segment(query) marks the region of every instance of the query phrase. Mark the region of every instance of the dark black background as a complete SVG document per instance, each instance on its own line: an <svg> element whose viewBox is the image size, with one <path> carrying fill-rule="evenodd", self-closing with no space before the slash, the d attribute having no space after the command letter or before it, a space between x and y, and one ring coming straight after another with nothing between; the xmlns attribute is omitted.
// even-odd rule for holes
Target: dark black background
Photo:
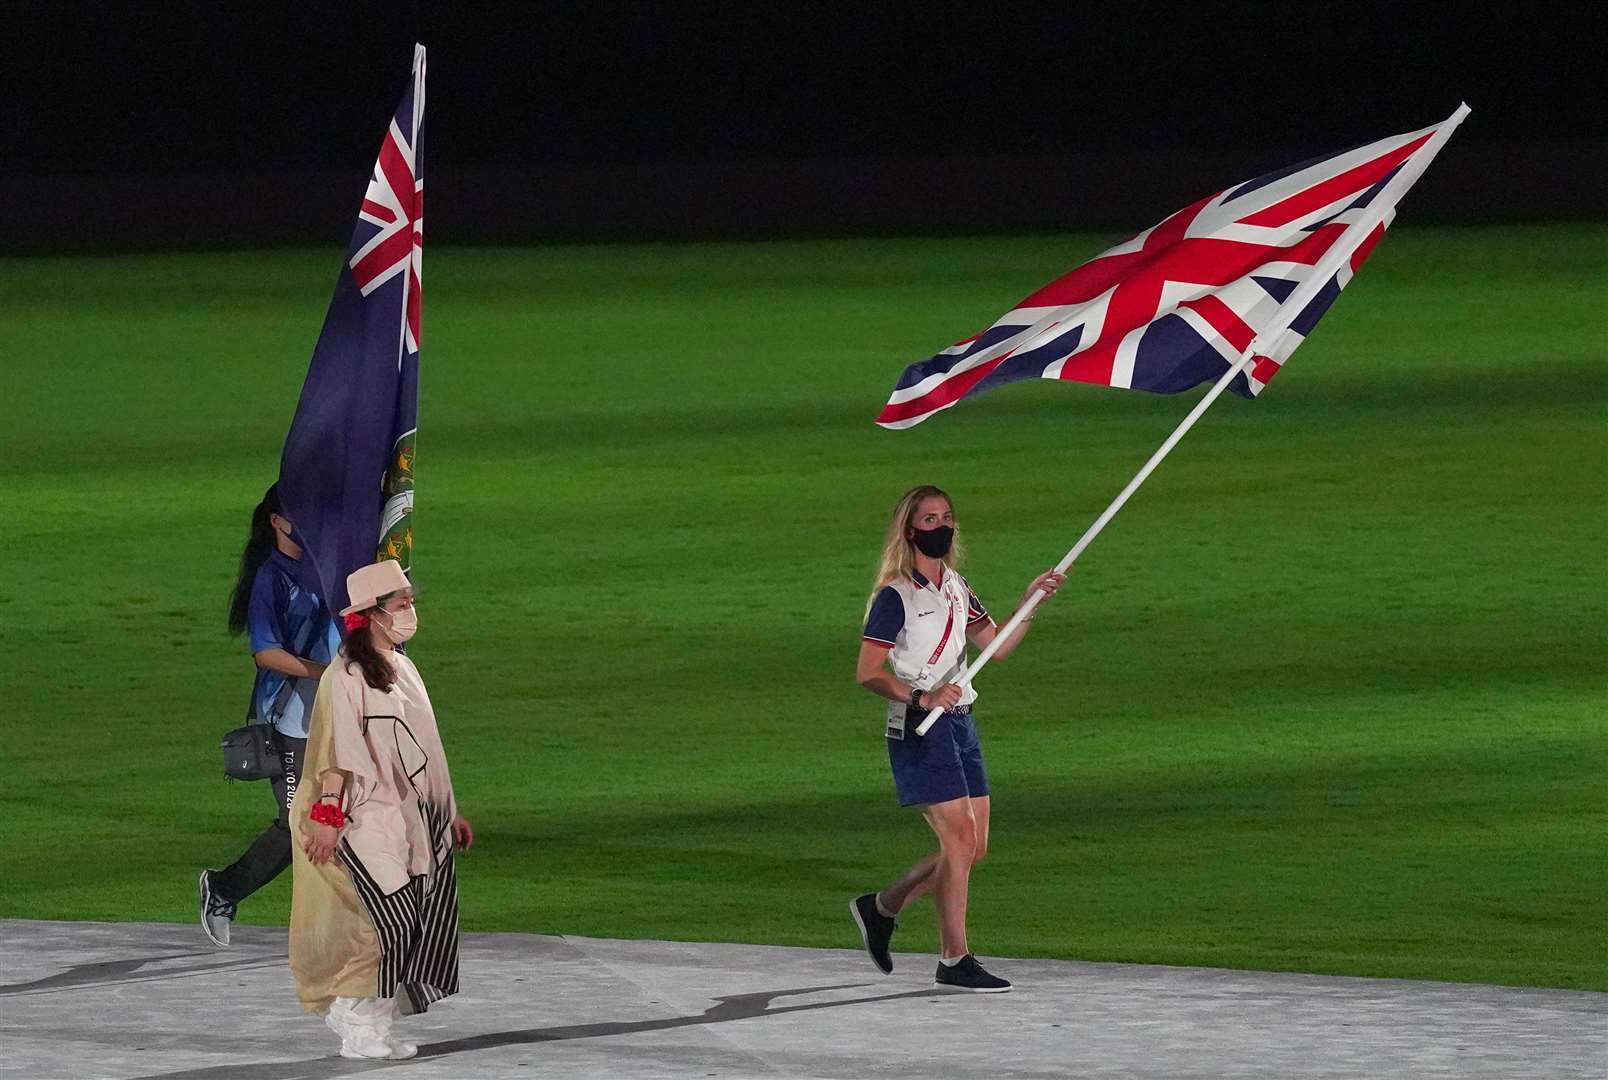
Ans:
<svg viewBox="0 0 1608 1080"><path fill-rule="evenodd" d="M237 5L194 3L86 6L30 3L6 22L13 35L4 96L6 173L102 173L336 165L367 157L403 83L415 39L430 48L429 115L434 155L470 165L1066 151L1092 147L1328 147L1431 124L1466 98L1476 111L1460 140L1604 138L1603 19L1594 5L1143 3L1080 10L1081 5L890 4L819 5L594 3L507 5Z"/></svg>
<svg viewBox="0 0 1608 1080"><path fill-rule="evenodd" d="M1437 122L1465 99L1475 110L1456 136L1458 148L1491 148L1477 168L1542 145L1553 155L1521 177L1531 188L1506 216L1590 213L1590 187L1577 175L1606 148L1603 5L1186 3L1012 5L871 3L826 5L620 3L581 4L11 4L0 110L4 178L241 175L327 170L363 176L405 79L415 39L429 47L426 175L449 189L475 169L534 169L558 191L571 184L566 221L620 214L585 205L584 192L622 166L690 165L701 172L656 174L670 188L732 183L731 166L816 161L816 166L765 173L763 197L786 202L787 188L898 186L907 173L822 172L821 161L947 160L986 172L1000 159L1081 160L1098 172L1101 154L1121 154L1128 171L1213 159L1183 171L1228 183L1308 156ZM850 225L873 227L889 207L894 230L923 225L886 195ZM710 216L690 193L670 232L697 233ZM30 185L15 198L83 200L88 187ZM787 228L809 231L812 211L801 206ZM525 231L539 235L554 223L533 221ZM975 199L955 188L955 205Z"/></svg>

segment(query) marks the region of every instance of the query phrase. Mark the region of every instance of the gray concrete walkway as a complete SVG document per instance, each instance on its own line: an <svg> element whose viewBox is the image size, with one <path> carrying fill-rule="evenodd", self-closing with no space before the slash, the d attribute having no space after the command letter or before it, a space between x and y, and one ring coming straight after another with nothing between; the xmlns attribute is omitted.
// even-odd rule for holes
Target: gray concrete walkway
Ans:
<svg viewBox="0 0 1608 1080"><path fill-rule="evenodd" d="M160 1077L166 1080L298 1080L394 1069L400 1080L533 1077L1128 1078L1563 1078L1608 1076L1608 995L1468 985L1047 961L1001 961L992 965L1018 983L1011 995L975 996L932 989L932 956L898 956L895 975L881 978L861 952L756 946L636 942L521 935L467 935L463 955L464 992L401 1027L423 1049L412 1062L370 1063L341 1059L333 1035L298 1008L287 973L284 932L237 927L235 948L217 951L191 926L0 921L0 1076L32 1080Z"/></svg>

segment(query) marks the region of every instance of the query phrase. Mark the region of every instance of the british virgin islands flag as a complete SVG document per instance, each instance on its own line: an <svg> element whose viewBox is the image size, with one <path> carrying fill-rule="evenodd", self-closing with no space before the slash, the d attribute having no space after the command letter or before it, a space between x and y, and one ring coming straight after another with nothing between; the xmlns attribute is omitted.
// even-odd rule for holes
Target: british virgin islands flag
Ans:
<svg viewBox="0 0 1608 1080"><path fill-rule="evenodd" d="M347 604L345 577L358 567L386 557L398 560L406 571L411 567L414 452L420 335L423 189L420 139L424 113L426 60L424 46L416 46L411 78L383 138L321 334L315 348L282 454L279 490L286 514L295 524L318 573L329 610L338 611Z"/></svg>
<svg viewBox="0 0 1608 1080"><path fill-rule="evenodd" d="M1354 221L1369 211L1398 171L1407 170L1415 181L1445 137L1425 149L1440 128L1457 125L1467 107L1437 125L1384 139L1259 177L1205 197L1039 289L985 330L905 369L876 423L889 428L907 428L971 395L1023 379L1058 379L1171 394L1218 379L1275 320L1274 315ZM1228 386L1246 398L1258 395L1329 308L1369 255L1395 213L1393 206L1280 334L1261 343L1252 365ZM1409 184L1392 186L1392 203L1404 194Z"/></svg>

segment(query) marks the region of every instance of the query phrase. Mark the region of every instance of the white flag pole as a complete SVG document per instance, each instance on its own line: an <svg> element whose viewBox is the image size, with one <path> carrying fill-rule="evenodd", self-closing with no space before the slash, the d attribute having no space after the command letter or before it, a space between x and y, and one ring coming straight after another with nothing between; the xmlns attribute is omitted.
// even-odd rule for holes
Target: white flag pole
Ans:
<svg viewBox="0 0 1608 1080"><path fill-rule="evenodd" d="M1226 371L1112 502L1054 568L1057 573L1064 573L1122 507L1189 429L1227 387L1233 378L1247 366L1253 354L1247 353ZM1008 637L1027 619L1046 594L1039 590L1034 591L957 679L950 680L963 685L970 682ZM917 735L924 735L944 710L935 706L916 729Z"/></svg>
<svg viewBox="0 0 1608 1080"><path fill-rule="evenodd" d="M1276 341L1295 319L1416 181L1469 111L1465 102L1446 120L1385 186L1362 215L1349 225L1300 285L1283 302L1266 328L1257 335L1118 495L1055 567L1055 572L1064 574L1185 434L1225 390L1234 377L1246 369L1263 348L1263 343ZM957 679L950 680L963 685L969 683L1003 643L1031 614L1046 594L1036 589ZM917 735L924 735L944 710L935 706L916 729Z"/></svg>

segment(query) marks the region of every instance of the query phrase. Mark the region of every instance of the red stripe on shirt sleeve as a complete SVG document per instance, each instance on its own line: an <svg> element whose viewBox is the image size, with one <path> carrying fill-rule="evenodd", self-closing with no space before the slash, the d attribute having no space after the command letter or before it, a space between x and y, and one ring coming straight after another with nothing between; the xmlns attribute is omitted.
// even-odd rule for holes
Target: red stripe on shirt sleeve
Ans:
<svg viewBox="0 0 1608 1080"><path fill-rule="evenodd" d="M868 643L881 647L891 649L896 643L868 636L863 636L862 641Z"/></svg>

